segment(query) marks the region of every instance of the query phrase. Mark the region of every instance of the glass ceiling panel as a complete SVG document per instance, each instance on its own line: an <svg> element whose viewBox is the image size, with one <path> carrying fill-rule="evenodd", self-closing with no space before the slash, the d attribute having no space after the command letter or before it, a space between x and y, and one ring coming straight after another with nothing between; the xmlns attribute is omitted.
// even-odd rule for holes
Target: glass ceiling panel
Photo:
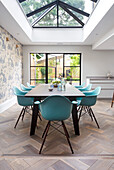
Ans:
<svg viewBox="0 0 114 170"><path fill-rule="evenodd" d="M68 27L77 26L81 26L81 24L80 24L71 16L65 11L63 11L65 10L60 7L59 8L59 26L70 26Z"/></svg>
<svg viewBox="0 0 114 170"><path fill-rule="evenodd" d="M59 27L59 26L74 27L82 26L83 27L87 20L89 15L88 15L89 13L90 15L94 8L96 3L92 2L92 0L23 0L23 2L20 2L20 4L24 11L29 21L33 27L50 27L56 26ZM72 17L72 14L74 15L79 18L78 19L82 21L82 25L79 21L77 23L77 19ZM59 15L58 17L59 19L57 23L57 9L59 9L58 13ZM45 14L39 21L39 17L46 12L46 16ZM76 10L75 9L79 9L82 12L76 12ZM36 21L35 25L33 24L38 18L38 24ZM59 7L57 8L56 6L55 8L51 7L54 5ZM72 10L71 5L74 8L76 8ZM72 13L71 15L68 11L69 11ZM84 14L85 11L88 14ZM50 8L52 8L51 12L50 9ZM46 10L49 10L47 13ZM51 4L52 2L53 4L53 5ZM17 0L20 1L22 0ZM43 6L43 10L42 8ZM54 2L56 3L53 3ZM37 10L39 11L36 11ZM34 13L31 13L32 12ZM88 16L85 16L86 15Z"/></svg>
<svg viewBox="0 0 114 170"><path fill-rule="evenodd" d="M27 0L21 3L22 8L23 7L25 14L26 14L35 10L42 7L43 6L44 6L56 0Z"/></svg>
<svg viewBox="0 0 114 170"><path fill-rule="evenodd" d="M57 14L56 16L57 12L57 8L56 7L50 11L47 15L42 18L39 22L34 25L34 27L45 27L45 26L49 27L53 26L53 27L57 26Z"/></svg>

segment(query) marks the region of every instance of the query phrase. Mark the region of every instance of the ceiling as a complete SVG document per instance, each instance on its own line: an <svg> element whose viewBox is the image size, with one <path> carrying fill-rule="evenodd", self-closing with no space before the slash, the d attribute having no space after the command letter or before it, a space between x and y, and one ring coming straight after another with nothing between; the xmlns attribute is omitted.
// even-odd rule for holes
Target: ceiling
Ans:
<svg viewBox="0 0 114 170"><path fill-rule="evenodd" d="M44 29L40 30L39 27L36 32L37 32L37 38L35 38L35 32L28 22L26 17L23 12L16 0L10 0L10 3L6 0L1 0L0 3L0 11L1 15L0 20L0 25L3 27L11 34L21 43L24 45L44 45L42 44L49 45L59 45L57 44L66 45L92 45L93 50L114 50L114 18L113 20L114 12L114 2L111 3L111 1L110 1L110 6L107 5L108 10L107 10L101 18L99 14L97 17L98 12L97 11L99 4L104 1L102 0L101 0L92 14L89 18L89 20L85 26L79 30L77 30L73 28L68 30L68 29L59 28L51 29ZM94 20L97 24L95 26L94 21L92 26L91 21L91 20L94 15L99 19L100 18L99 22L94 19ZM53 35L52 39L48 39L52 35ZM57 41L54 37L54 35L56 35ZM12 7L12 3L13 1L14 5ZM109 5L109 1L107 0L106 0ZM106 8L106 4L104 4L105 8ZM45 38L48 38L47 42ZM96 11L97 13L95 14ZM58 33L61 32L60 34ZM52 33L53 30L53 34Z"/></svg>

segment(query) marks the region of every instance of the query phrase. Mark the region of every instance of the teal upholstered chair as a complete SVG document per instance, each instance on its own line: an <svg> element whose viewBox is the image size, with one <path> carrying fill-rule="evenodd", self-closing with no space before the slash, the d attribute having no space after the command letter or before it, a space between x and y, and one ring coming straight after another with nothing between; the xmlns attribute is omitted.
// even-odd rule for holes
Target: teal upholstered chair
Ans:
<svg viewBox="0 0 114 170"><path fill-rule="evenodd" d="M83 88L85 86L85 82L81 85L75 86L75 88Z"/></svg>
<svg viewBox="0 0 114 170"><path fill-rule="evenodd" d="M96 118L91 107L95 105L96 103L97 97L100 93L101 89L101 87L97 87L95 90L86 92L82 92L84 93L86 97L82 98L82 100L79 100L77 101L79 106L78 113L79 111L79 121L81 116L82 116L82 112L84 109L85 113L88 113L92 120L93 122L93 117L96 123L98 128L100 128Z"/></svg>
<svg viewBox="0 0 114 170"><path fill-rule="evenodd" d="M22 91L17 88L18 87L13 87L14 94L17 96L17 100L19 105L22 106L23 106L23 107L19 116L14 127L15 129L22 115L22 121L23 119L28 106L32 106L34 102L34 98L28 97L24 97L24 95L29 91Z"/></svg>
<svg viewBox="0 0 114 170"><path fill-rule="evenodd" d="M22 84L20 86L23 91L28 91L32 90L32 87L27 87Z"/></svg>
<svg viewBox="0 0 114 170"><path fill-rule="evenodd" d="M90 84L86 87L82 88L79 88L77 89L83 92L86 91L90 91L92 86L92 84Z"/></svg>
<svg viewBox="0 0 114 170"><path fill-rule="evenodd" d="M35 101L35 104L39 104L39 108L41 112L42 117L47 120L48 120L48 122L45 129L43 134L42 137L44 137L41 148L40 149L39 154L41 154L42 149L48 133L49 129L50 126L55 127L52 125L52 121L60 121L65 133L65 135L66 137L71 150L72 154L74 153L69 139L69 135L65 125L64 122L64 120L68 119L72 111L72 108L73 104L77 104L77 102L74 102L74 103L70 101L70 100L63 96L55 95L54 96L50 96L48 97L42 102L41 103L37 101L36 103ZM57 131L57 128L56 129Z"/></svg>
<svg viewBox="0 0 114 170"><path fill-rule="evenodd" d="M37 86L29 85L31 84L27 82L27 86L30 88L35 88Z"/></svg>

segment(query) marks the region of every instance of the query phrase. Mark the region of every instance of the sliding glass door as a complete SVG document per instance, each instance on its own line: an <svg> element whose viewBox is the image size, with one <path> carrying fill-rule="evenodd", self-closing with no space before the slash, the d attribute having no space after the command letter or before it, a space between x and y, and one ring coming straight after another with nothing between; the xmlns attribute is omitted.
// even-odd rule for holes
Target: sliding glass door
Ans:
<svg viewBox="0 0 114 170"><path fill-rule="evenodd" d="M31 84L46 83L50 83L53 79L63 77L68 81L79 84L81 83L81 55L80 53L68 54L45 54L31 53L30 56L31 60L30 67L30 80Z"/></svg>

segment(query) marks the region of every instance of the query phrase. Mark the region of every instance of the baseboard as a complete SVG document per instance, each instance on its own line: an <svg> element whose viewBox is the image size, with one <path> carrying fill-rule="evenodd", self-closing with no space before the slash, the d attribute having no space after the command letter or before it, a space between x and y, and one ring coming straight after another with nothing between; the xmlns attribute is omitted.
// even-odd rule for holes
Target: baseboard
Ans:
<svg viewBox="0 0 114 170"><path fill-rule="evenodd" d="M6 110L12 106L17 102L16 96L8 100L3 103L0 104L0 113L4 112Z"/></svg>

